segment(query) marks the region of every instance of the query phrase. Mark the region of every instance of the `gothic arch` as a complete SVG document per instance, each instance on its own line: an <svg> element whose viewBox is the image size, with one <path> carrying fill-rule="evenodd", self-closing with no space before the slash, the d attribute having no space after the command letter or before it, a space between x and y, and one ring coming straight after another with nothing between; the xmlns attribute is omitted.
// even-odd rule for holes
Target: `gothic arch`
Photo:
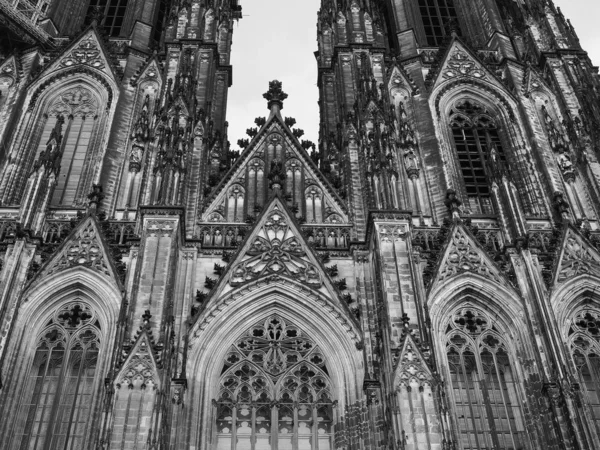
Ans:
<svg viewBox="0 0 600 450"><path fill-rule="evenodd" d="M439 120L434 120L434 124L439 141L444 162L444 171L449 188L462 192L461 197L465 197L466 193L462 181L463 177L458 163L455 145L450 126L450 114L458 103L468 101L480 105L494 121L498 134L499 141L511 165L511 170L519 174L514 177L513 183L528 214L541 214L547 209L540 206L545 204L544 200L539 197L537 186L541 186L539 178L527 157L532 151L526 139L527 134L522 121L517 118L519 107L511 94L502 92L492 84L474 80L464 81L459 80L443 84L433 91L429 101L432 111L436 111Z"/></svg>
<svg viewBox="0 0 600 450"><path fill-rule="evenodd" d="M85 395L85 413L77 412L90 420L98 417L103 381L112 361L112 353L117 333L117 324L121 303L121 294L117 287L101 276L84 267L65 271L50 278L44 283L38 284L23 292L21 307L14 313L16 318L7 336L8 347L4 353L3 369L5 385L0 396L3 410L16 419L26 413L29 402L23 395L27 390L24 385L36 376L33 370L38 359L39 343L43 333L55 330L65 337L64 357L56 376L57 386L68 383L72 376L68 365L77 363L71 361L71 356L77 347L70 347L76 344L79 335L87 330L97 336L92 376L86 371L87 380ZM17 436L16 422L6 420L2 433L3 445L9 445L13 436ZM60 399L64 388L57 387L52 396L52 405ZM76 389L73 399L73 408L82 408L81 400L76 397L81 392ZM80 436L80 446L85 441L89 445L89 431ZM54 435L51 431L42 435L45 440Z"/></svg>
<svg viewBox="0 0 600 450"><path fill-rule="evenodd" d="M362 351L358 350L362 337L356 325L350 321L345 321L340 311L326 305L320 295L311 295L298 289L297 285L273 280L261 280L252 288L242 287L227 296L229 301L218 303L203 312L190 332L187 371L191 380L187 403L190 407L188 420L201 422L191 442L199 442L199 436L208 430L213 418L211 402L215 396L225 356L235 341L247 329L274 314L300 327L319 347L326 361L332 385L332 391L340 411L362 398L362 385L365 372ZM331 312L324 314L329 308Z"/></svg>
<svg viewBox="0 0 600 450"><path fill-rule="evenodd" d="M600 312L600 296L598 292L600 285L600 278L589 274L583 274L574 277L563 284L551 293L550 300L550 304L554 313L559 329L561 335L565 342L568 336L570 319L574 312L582 306L583 299L587 298L594 302Z"/></svg>
<svg viewBox="0 0 600 450"><path fill-rule="evenodd" d="M68 77L64 71L42 78L33 84L24 103L28 108L21 113L20 125L12 141L12 152L2 171L2 181L0 185L0 197L5 204L17 203L22 195L26 182L36 161L43 151L50 153L47 148L54 130L56 136L64 137L64 153L60 160L68 167L61 167L60 176L64 178L64 186L58 181L61 190L69 189L70 194L52 200L55 204L63 201L77 203L83 201L99 176L107 138L107 131L111 123L115 108L114 93L118 92L117 87L104 76L89 70L81 70ZM75 158L84 158L84 164L72 164ZM61 98L66 96L72 98L72 102ZM69 163L64 163L72 153ZM64 124L58 124L60 117ZM70 154L68 147L73 147Z"/></svg>
<svg viewBox="0 0 600 450"><path fill-rule="evenodd" d="M460 440L471 448L480 448L492 446L499 448L524 448L528 439L525 426L526 420L526 394L524 384L528 374L519 362L523 358L533 359L534 352L527 334L528 329L519 299L508 290L498 285L480 284L475 280L470 280L471 275L464 275L449 283L430 300L430 312L439 365L444 368L442 377L445 382L453 419ZM499 409L504 410L507 420L502 420L491 412Z"/></svg>

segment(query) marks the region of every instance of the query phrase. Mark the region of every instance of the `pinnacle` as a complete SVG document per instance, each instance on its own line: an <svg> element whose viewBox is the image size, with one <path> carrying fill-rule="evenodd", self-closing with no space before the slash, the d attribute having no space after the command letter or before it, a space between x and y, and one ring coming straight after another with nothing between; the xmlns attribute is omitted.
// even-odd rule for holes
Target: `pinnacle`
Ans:
<svg viewBox="0 0 600 450"><path fill-rule="evenodd" d="M282 90L282 81L274 80L269 83L269 89L263 96L268 102L268 107L271 111L271 115L277 114L283 107L283 102L289 95Z"/></svg>

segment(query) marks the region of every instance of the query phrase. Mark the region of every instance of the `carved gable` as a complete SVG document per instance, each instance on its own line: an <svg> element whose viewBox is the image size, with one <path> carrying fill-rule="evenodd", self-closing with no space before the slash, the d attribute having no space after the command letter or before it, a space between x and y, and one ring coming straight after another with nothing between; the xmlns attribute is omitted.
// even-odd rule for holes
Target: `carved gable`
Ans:
<svg viewBox="0 0 600 450"><path fill-rule="evenodd" d="M432 382L433 377L432 373L418 345L414 340L412 334L407 334L402 346L395 365L394 384L394 390L401 386L409 386L415 383L419 385Z"/></svg>
<svg viewBox="0 0 600 450"><path fill-rule="evenodd" d="M18 63L17 59L13 55L5 60L0 64L0 92L3 85L9 87L16 83L20 76L18 68ZM3 95L7 95L4 92Z"/></svg>
<svg viewBox="0 0 600 450"><path fill-rule="evenodd" d="M155 387L159 385L159 381L158 365L153 350L152 342L147 333L143 331L137 340L133 348L127 357L122 366L115 379L115 384L122 387L131 387L135 385L139 385L149 387Z"/></svg>
<svg viewBox="0 0 600 450"><path fill-rule="evenodd" d="M600 277L600 253L579 234L576 230L569 226L566 230L555 273L554 279L555 283L562 283L579 275L586 274L590 274Z"/></svg>
<svg viewBox="0 0 600 450"><path fill-rule="evenodd" d="M533 92L540 90L548 92L552 92L545 81L535 68L529 67L526 72L523 87L523 92L525 96L529 96Z"/></svg>
<svg viewBox="0 0 600 450"><path fill-rule="evenodd" d="M54 255L48 260L34 280L34 282L42 280L47 277L68 269L80 267L84 267L98 272L112 279L118 284L120 283L115 270L112 264L110 254L95 220L92 216L87 216L78 226L58 249Z"/></svg>
<svg viewBox="0 0 600 450"><path fill-rule="evenodd" d="M451 231L451 237L439 266L432 289L433 290L437 284L442 283L456 276L466 273L470 273L477 274L491 281L508 286L509 284L498 268L472 236L462 225L458 225Z"/></svg>
<svg viewBox="0 0 600 450"><path fill-rule="evenodd" d="M135 86L141 83L148 82L155 82L161 85L163 80L162 76L162 72L160 68L159 63L154 55L134 76L131 80L131 84Z"/></svg>
<svg viewBox="0 0 600 450"><path fill-rule="evenodd" d="M315 255L305 240L287 208L279 197L274 197L269 204L237 255L227 268L213 291L213 297L218 297L244 285L265 278L287 278L300 283L313 290L319 291L351 315L347 305L339 299L339 293L335 288Z"/></svg>
<svg viewBox="0 0 600 450"><path fill-rule="evenodd" d="M439 68L434 86L442 84L445 82L461 79L472 79L481 80L492 83L505 90L504 86L497 80L496 76L491 73L474 53L467 48L460 40L455 39L449 48Z"/></svg>
<svg viewBox="0 0 600 450"><path fill-rule="evenodd" d="M220 185L216 188L203 215L203 221L212 222L245 222L248 217L254 217L260 213L271 195L277 190L282 193L288 204L295 212L296 217L310 223L321 223L340 224L349 222L345 205L289 129L277 114L271 117L241 155ZM213 149L211 157L219 158Z"/></svg>
<svg viewBox="0 0 600 450"><path fill-rule="evenodd" d="M48 73L58 70L78 66L85 66L110 75L114 79L116 78L109 59L106 54L99 36L94 28L92 27L70 45L62 54L59 58L52 63L43 72Z"/></svg>

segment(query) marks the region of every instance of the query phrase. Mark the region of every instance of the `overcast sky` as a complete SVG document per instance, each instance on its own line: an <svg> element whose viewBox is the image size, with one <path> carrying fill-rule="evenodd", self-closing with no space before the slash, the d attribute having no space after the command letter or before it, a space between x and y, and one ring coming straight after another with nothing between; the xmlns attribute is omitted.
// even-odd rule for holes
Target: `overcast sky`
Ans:
<svg viewBox="0 0 600 450"><path fill-rule="evenodd" d="M283 115L297 118L296 127L305 130L303 138L317 142L319 117L318 104L317 67L313 52L317 50L316 35L316 21L320 0L242 0L244 18L235 27L233 35L232 60L233 70L233 85L229 92L228 108L229 138L233 148L237 149L237 139L246 138L245 130L254 126L255 117L268 115L267 104L261 95L268 90L268 82L277 79L283 82L283 88L290 96L284 103ZM594 64L600 64L600 33L597 22L600 12L600 0L555 0L555 4L560 7L567 18L571 19L585 50L589 52Z"/></svg>

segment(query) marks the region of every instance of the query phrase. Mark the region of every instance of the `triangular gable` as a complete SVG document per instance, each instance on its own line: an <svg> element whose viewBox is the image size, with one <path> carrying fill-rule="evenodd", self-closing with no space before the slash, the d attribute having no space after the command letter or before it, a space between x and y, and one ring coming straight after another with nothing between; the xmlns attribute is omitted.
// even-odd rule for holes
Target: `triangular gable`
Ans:
<svg viewBox="0 0 600 450"><path fill-rule="evenodd" d="M147 387L159 387L160 381L158 365L153 349L152 341L146 331L142 331L132 349L115 378L115 384L125 387L132 386L137 383Z"/></svg>
<svg viewBox="0 0 600 450"><path fill-rule="evenodd" d="M80 37L76 39L63 51L61 55L46 68L41 74L50 73L62 69L83 65L104 73L110 75L113 80L117 79L109 58L99 35L93 26L82 33Z"/></svg>
<svg viewBox="0 0 600 450"><path fill-rule="evenodd" d="M7 78L12 80L11 84L15 82L20 78L19 67L19 63L16 57L13 55L1 62L0 65L0 82L2 82L2 79Z"/></svg>
<svg viewBox="0 0 600 450"><path fill-rule="evenodd" d="M324 209L329 212L323 218L323 223L348 223L349 219L346 210L346 206L300 144L289 128L281 118L279 114L274 114L268 120L241 155L210 198L210 202L203 214L202 220L211 222L228 221L223 212L226 201L236 187L245 185L247 167L250 162L264 159L264 151L268 144L267 139L274 132L284 136L286 140L286 152L284 165L290 162L298 163L304 171L305 187L314 186L323 193ZM236 219L244 222L244 217Z"/></svg>
<svg viewBox="0 0 600 450"><path fill-rule="evenodd" d="M100 273L110 279L120 287L121 283L113 264L109 249L103 237L97 222L93 216L87 215L78 225L59 247L49 260L45 263L32 281L32 285L65 270L80 267L84 267Z"/></svg>
<svg viewBox="0 0 600 450"><path fill-rule="evenodd" d="M586 274L594 275L600 278L600 254L597 249L584 238L576 229L569 225L565 230L561 248L553 277L554 284L558 284L569 280L579 275Z"/></svg>
<svg viewBox="0 0 600 450"><path fill-rule="evenodd" d="M147 80L152 80L157 81L161 86L163 82L163 77L159 62L154 54L145 65L141 67L138 71L132 78L130 82L132 86L136 86L140 83Z"/></svg>
<svg viewBox="0 0 600 450"><path fill-rule="evenodd" d="M472 51L457 38L455 38L450 45L439 67L435 82L433 88L448 81L463 79L473 79L488 82L495 85L504 91L507 91L504 86L498 79L481 61Z"/></svg>
<svg viewBox="0 0 600 450"><path fill-rule="evenodd" d="M438 267L430 291L434 290L438 284L443 283L456 276L466 273L471 273L479 275L489 280L510 288L510 284L500 270L477 241L463 225L459 224L452 229L451 236Z"/></svg>
<svg viewBox="0 0 600 450"><path fill-rule="evenodd" d="M388 90L394 95L395 92L400 89L405 89L413 95L418 95L418 88L414 82L411 78L406 72L402 66L396 63L389 72L388 77L389 80L388 85Z"/></svg>
<svg viewBox="0 0 600 450"><path fill-rule="evenodd" d="M430 382L434 379L430 368L425 359L418 345L415 341L411 333L407 333L397 359L393 378L394 382L394 390L401 386L409 386L413 383L421 384L425 382Z"/></svg>
<svg viewBox="0 0 600 450"><path fill-rule="evenodd" d="M546 92L551 93L552 91L544 79L535 68L530 65L527 69L525 73L524 81L522 89L525 96L529 96L533 92L537 91L542 90Z"/></svg>
<svg viewBox="0 0 600 450"><path fill-rule="evenodd" d="M353 316L346 304L340 300L338 292L316 256L304 238L291 213L283 201L278 197L273 197L234 259L230 263L215 287L211 292L211 298L221 298L226 294L249 283L273 276L290 279L322 294L339 308L345 311L349 318Z"/></svg>

